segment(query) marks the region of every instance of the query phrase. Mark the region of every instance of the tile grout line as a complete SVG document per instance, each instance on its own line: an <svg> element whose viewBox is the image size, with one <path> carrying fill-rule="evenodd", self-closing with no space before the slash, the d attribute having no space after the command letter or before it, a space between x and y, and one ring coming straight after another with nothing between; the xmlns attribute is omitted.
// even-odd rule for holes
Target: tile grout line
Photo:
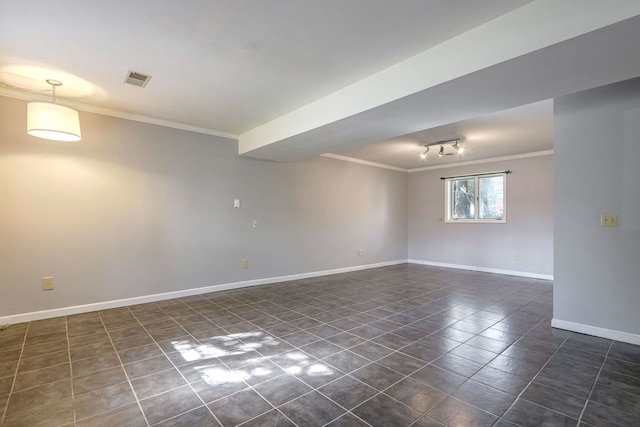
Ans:
<svg viewBox="0 0 640 427"><path fill-rule="evenodd" d="M128 374L124 368L124 364L116 347L109 331L104 321L102 314L98 311L98 316L109 338L109 340L120 363L120 366L124 374L128 384L133 394L137 404L142 414L145 423L149 426L150 424L143 410L139 400L137 394L134 389L130 378ZM101 414L96 414L88 419L90 419ZM128 312L132 313L128 306L127 308ZM105 411L105 413L109 411Z"/></svg>
<svg viewBox="0 0 640 427"><path fill-rule="evenodd" d="M77 422L77 417L76 413L75 400L74 384L73 367L71 356L70 340L69 331L68 316L65 316L65 328L67 347L68 358L70 379L71 395L72 407L72 417L73 419L72 424L75 426Z"/></svg>
<svg viewBox="0 0 640 427"><path fill-rule="evenodd" d="M597 383L601 373L604 368L609 354L613 345L613 341L611 341L597 375L587 397L587 398L579 416L578 421L578 426L582 421L583 417Z"/></svg>
<svg viewBox="0 0 640 427"><path fill-rule="evenodd" d="M541 366L533 377L529 381L525 387L521 390L516 398L512 403L503 413L499 420L504 420L504 416L509 412L527 389L534 381L534 380L547 365L556 354L562 346L570 338L567 336L558 347L548 358L546 362ZM530 328L530 330L534 329L544 321L547 319L546 318L537 323L534 327ZM541 407L545 408L545 407L534 402L531 402ZM554 411L550 408L546 409L552 410L552 412L560 413L556 411ZM512 422L507 420L505 421Z"/></svg>
<svg viewBox="0 0 640 427"><path fill-rule="evenodd" d="M29 322L25 331L23 341L20 349L20 353L17 365L14 373L12 385L8 395L7 401L5 404L4 412L2 417L0 420L0 425L3 425L8 412L10 402L12 397L13 397L15 385L17 381L17 377L18 375L19 369L22 359L30 326L31 326L31 322Z"/></svg>

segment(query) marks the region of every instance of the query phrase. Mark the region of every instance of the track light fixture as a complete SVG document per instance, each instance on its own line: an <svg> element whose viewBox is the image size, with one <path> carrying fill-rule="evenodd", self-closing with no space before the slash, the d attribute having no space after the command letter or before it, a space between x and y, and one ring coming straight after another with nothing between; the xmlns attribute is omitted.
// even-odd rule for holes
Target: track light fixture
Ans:
<svg viewBox="0 0 640 427"><path fill-rule="evenodd" d="M464 151L464 147L460 145L463 139L461 138L457 138L455 139L447 140L430 143L423 145L425 147L425 151L420 154L421 159L425 160L430 147L439 145L440 147L438 153L438 157L442 157L446 155L450 155L453 153L445 153L445 145L451 145L458 155L462 154Z"/></svg>

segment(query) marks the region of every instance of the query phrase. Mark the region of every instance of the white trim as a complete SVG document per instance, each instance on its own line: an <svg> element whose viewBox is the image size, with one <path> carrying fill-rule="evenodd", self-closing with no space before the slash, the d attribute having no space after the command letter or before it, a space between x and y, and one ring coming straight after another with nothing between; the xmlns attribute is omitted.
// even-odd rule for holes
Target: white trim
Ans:
<svg viewBox="0 0 640 427"><path fill-rule="evenodd" d="M331 153L327 153L320 155L323 157L331 158L344 161L349 162L371 166L381 168L387 169L404 172L408 172L409 170L402 168L394 166L373 162L368 161L351 157L339 155Z"/></svg>
<svg viewBox="0 0 640 427"><path fill-rule="evenodd" d="M514 160L550 155L554 155L554 149L550 150L547 150L535 152L497 157L456 163L441 165L437 165L413 169L409 169L407 173L412 173L417 172L433 170L449 168L472 165L489 163L503 161Z"/></svg>
<svg viewBox="0 0 640 427"><path fill-rule="evenodd" d="M303 279L356 271L408 263L406 259L399 260L320 271L245 281L241 282L235 282L210 286L136 297L67 307L0 317L0 325L18 323L89 312L165 300L220 291Z"/></svg>
<svg viewBox="0 0 640 427"><path fill-rule="evenodd" d="M607 329L589 325L567 321L554 318L550 321L552 327L580 333L624 342L637 345L640 345L640 335L621 331Z"/></svg>
<svg viewBox="0 0 640 427"><path fill-rule="evenodd" d="M409 263L441 267L459 269L474 271L491 273L514 276L546 280L553 281L553 275L550 275L535 273L500 269L466 265L446 263L437 262L421 260L409 259Z"/></svg>
<svg viewBox="0 0 640 427"><path fill-rule="evenodd" d="M409 173L458 167L465 166L497 162L503 161L523 159L527 158L545 156L554 154L554 149L542 151L496 157L477 160L424 167L421 168L407 169L385 164L373 162L352 157L339 155L331 153L327 153L320 155L323 157L331 158L348 162L356 163L375 167L393 170Z"/></svg>
<svg viewBox="0 0 640 427"><path fill-rule="evenodd" d="M149 116L119 111L107 108L99 107L72 101L65 99L59 99L61 105L67 106L81 111L145 123L197 133L221 137L231 139L238 141L239 135L208 128L176 122ZM29 101L34 101L34 99L43 100L49 100L50 97L31 92L19 92L2 88L0 86L0 96L2 96Z"/></svg>

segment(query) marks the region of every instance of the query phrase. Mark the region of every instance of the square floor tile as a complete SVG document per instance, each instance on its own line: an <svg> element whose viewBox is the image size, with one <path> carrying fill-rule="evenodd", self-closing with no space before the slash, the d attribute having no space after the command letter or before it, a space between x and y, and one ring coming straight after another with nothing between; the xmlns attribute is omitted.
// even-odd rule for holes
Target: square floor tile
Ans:
<svg viewBox="0 0 640 427"><path fill-rule="evenodd" d="M429 365L411 375L410 378L439 390L447 394L453 393L460 385L466 381L467 378L436 366Z"/></svg>
<svg viewBox="0 0 640 427"><path fill-rule="evenodd" d="M582 417L582 421L595 426L605 425L610 426L636 426L640 425L640 413L632 413L626 412L597 403L598 402L589 401Z"/></svg>
<svg viewBox="0 0 640 427"><path fill-rule="evenodd" d="M121 383L102 388L75 396L74 401L74 405L77 419L88 418L135 402L135 397L128 383Z"/></svg>
<svg viewBox="0 0 640 427"><path fill-rule="evenodd" d="M280 411L295 423L301 426L317 427L322 426L342 415L345 411L327 398L316 392L311 392L280 407Z"/></svg>
<svg viewBox="0 0 640 427"><path fill-rule="evenodd" d="M427 362L417 359L399 352L395 352L377 361L377 363L383 366L405 375L409 375L414 372L426 366Z"/></svg>
<svg viewBox="0 0 640 427"><path fill-rule="evenodd" d="M327 427L369 427L370 425L354 415L350 413L347 413L327 425Z"/></svg>
<svg viewBox="0 0 640 427"><path fill-rule="evenodd" d="M303 351L317 358L321 358L343 351L343 348L340 347L325 340L321 340L305 345L299 348Z"/></svg>
<svg viewBox="0 0 640 427"><path fill-rule="evenodd" d="M449 353L433 361L433 365L437 366L465 377L470 377L483 367L483 365L465 358Z"/></svg>
<svg viewBox="0 0 640 427"><path fill-rule="evenodd" d="M23 373L19 373L15 378L14 391L17 392L39 386L68 378L71 376L70 367L69 363L62 364Z"/></svg>
<svg viewBox="0 0 640 427"><path fill-rule="evenodd" d="M368 359L372 361L376 361L388 355L394 351L384 346L382 346L369 341L351 348L350 351Z"/></svg>
<svg viewBox="0 0 640 427"><path fill-rule="evenodd" d="M352 412L359 417L373 426L409 426L422 415L421 413L384 394L380 394L355 408Z"/></svg>
<svg viewBox="0 0 640 427"><path fill-rule="evenodd" d="M253 390L244 390L208 404L208 406L224 427L233 426L258 416L274 408Z"/></svg>
<svg viewBox="0 0 640 427"><path fill-rule="evenodd" d="M280 412L276 410L272 410L264 414L241 425L243 427L297 427L293 423Z"/></svg>
<svg viewBox="0 0 640 427"><path fill-rule="evenodd" d="M550 409L559 413L575 419L579 418L584 406L586 399L568 393L544 386L533 381L521 395L521 398Z"/></svg>
<svg viewBox="0 0 640 427"><path fill-rule="evenodd" d="M458 399L483 410L499 417L508 409L515 399L515 397L483 384L471 380L466 382L457 389L453 396Z"/></svg>
<svg viewBox="0 0 640 427"><path fill-rule="evenodd" d="M485 366L470 378L473 380L497 389L506 393L516 396L528 385L529 381L522 378L488 366Z"/></svg>
<svg viewBox="0 0 640 427"><path fill-rule="evenodd" d="M183 386L139 401L148 421L152 424L174 417L202 405L202 402L189 386Z"/></svg>
<svg viewBox="0 0 640 427"><path fill-rule="evenodd" d="M67 399L59 400L49 403L38 405L34 405L25 410L18 412L10 411L6 416L2 425L11 426L27 426L62 425L74 422L73 403L72 399ZM0 412L0 418L4 409L4 407ZM0 404L2 403L2 399L0 399Z"/></svg>
<svg viewBox="0 0 640 427"><path fill-rule="evenodd" d="M464 343L457 347L452 350L451 353L458 356L462 357L480 364L487 364L499 354L476 347Z"/></svg>
<svg viewBox="0 0 640 427"><path fill-rule="evenodd" d="M58 401L72 397L71 388L71 379L65 379L60 381L54 382L17 392L11 394L6 412L6 417L15 413L28 410L41 405L46 405Z"/></svg>
<svg viewBox="0 0 640 427"><path fill-rule="evenodd" d="M73 390L76 395L88 392L93 390L102 388L127 381L127 378L121 366L115 366L115 367L83 376L74 376L73 381Z"/></svg>
<svg viewBox="0 0 640 427"><path fill-rule="evenodd" d="M590 397L591 401L632 414L639 415L640 417L640 395L607 387L597 383Z"/></svg>
<svg viewBox="0 0 640 427"><path fill-rule="evenodd" d="M351 373L351 375L366 384L379 390L383 390L402 379L404 375L376 363L372 363Z"/></svg>
<svg viewBox="0 0 640 427"><path fill-rule="evenodd" d="M133 403L101 414L97 416L80 420L76 422L76 427L110 427L114 426L141 427L147 426L147 423L137 403Z"/></svg>
<svg viewBox="0 0 640 427"><path fill-rule="evenodd" d="M275 364L266 359L264 360L260 360L237 369L236 371L240 373L245 382L250 385L256 385L277 377L286 373L285 371Z"/></svg>
<svg viewBox="0 0 640 427"><path fill-rule="evenodd" d="M312 390L311 388L292 375L288 374L285 374L278 377L262 383L253 389L274 406L279 406L304 394Z"/></svg>
<svg viewBox="0 0 640 427"><path fill-rule="evenodd" d="M316 361L298 369L296 374L294 375L310 386L316 388L326 384L345 375L342 371L327 363L322 361Z"/></svg>
<svg viewBox="0 0 640 427"><path fill-rule="evenodd" d="M554 426L573 426L577 425L577 420L558 413L522 399L518 399L512 407L504 416L505 419L523 427L537 427L545 425Z"/></svg>
<svg viewBox="0 0 640 427"><path fill-rule="evenodd" d="M610 388L640 395L640 378L622 374L622 373L607 370L603 370L600 374L598 378L597 384L605 386Z"/></svg>
<svg viewBox="0 0 640 427"><path fill-rule="evenodd" d="M350 376L345 376L318 389L323 394L335 402L347 409L351 409L377 394L377 390L361 382Z"/></svg>
<svg viewBox="0 0 640 427"><path fill-rule="evenodd" d="M385 391L386 394L407 405L423 413L427 411L444 399L447 395L442 392L424 384L416 381L410 378L407 378L396 384Z"/></svg>
<svg viewBox="0 0 640 427"><path fill-rule="evenodd" d="M448 397L434 408L427 412L427 415L446 425L455 426L459 425L490 426L498 420L498 417L488 413L454 398Z"/></svg>
<svg viewBox="0 0 640 427"><path fill-rule="evenodd" d="M139 399L143 399L158 394L177 388L186 384L186 382L180 373L175 369L169 369L130 381Z"/></svg>

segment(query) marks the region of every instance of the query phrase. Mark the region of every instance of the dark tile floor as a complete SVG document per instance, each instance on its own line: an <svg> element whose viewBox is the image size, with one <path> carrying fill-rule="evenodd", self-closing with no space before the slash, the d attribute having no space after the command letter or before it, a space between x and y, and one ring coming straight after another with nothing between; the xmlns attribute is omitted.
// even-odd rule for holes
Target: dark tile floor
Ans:
<svg viewBox="0 0 640 427"><path fill-rule="evenodd" d="M546 281L413 265L400 265L370 270L196 296L15 325L0 332L0 419L4 426L235 426L485 426L557 426L640 426L640 347L550 328L553 286Z"/></svg>

